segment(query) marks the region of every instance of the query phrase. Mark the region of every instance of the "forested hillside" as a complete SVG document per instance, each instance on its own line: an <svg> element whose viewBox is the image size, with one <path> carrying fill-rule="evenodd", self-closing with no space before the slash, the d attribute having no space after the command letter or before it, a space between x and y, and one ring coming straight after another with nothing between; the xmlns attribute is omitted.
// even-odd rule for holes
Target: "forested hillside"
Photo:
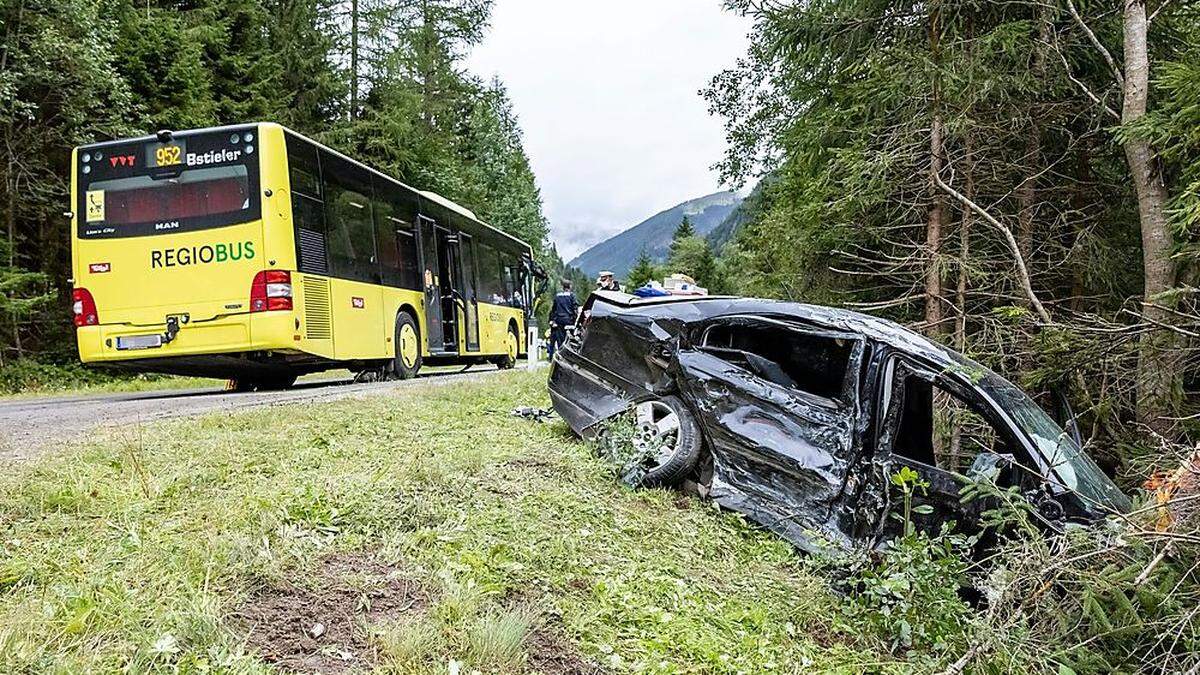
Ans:
<svg viewBox="0 0 1200 675"><path fill-rule="evenodd" d="M714 111L725 117L732 145L719 168L736 185L758 173L771 172L722 263L741 292L845 305L899 319L988 362L1036 392L1068 391L1094 451L1116 469L1147 455L1153 464L1158 443L1141 430L1180 440L1191 429L1196 409L1196 297L1200 172L1200 15L1194 3L1126 3L1061 2L897 2L842 0L787 4L731 0L729 6L754 18L753 47L738 66L716 76L705 93Z"/></svg>
<svg viewBox="0 0 1200 675"><path fill-rule="evenodd" d="M1194 672L1200 622L1196 621L1198 512L1191 507L1200 489L1197 271L1200 229L1200 10L1196 3L1165 0L1014 0L1010 2L839 0L785 3L727 0L727 6L754 19L751 47L734 67L715 76L704 93L713 111L725 118L731 145L719 168L733 185L768 174L720 261L727 281L743 293L846 306L897 319L1004 372L1067 424L1077 422L1083 446L1146 505L1137 514L1093 531L1048 537L1011 530L986 579L986 608L953 617L946 610L944 551L954 548L955 535L907 536L882 554L891 562L867 569L849 590L898 650L923 640L964 646L927 672ZM953 448L967 433L956 418L936 430Z"/></svg>
<svg viewBox="0 0 1200 675"><path fill-rule="evenodd" d="M314 137L418 187L439 192L473 209L482 219L530 242L553 270L563 266L549 246L539 192L524 149L516 117L501 81L482 81L465 72L461 59L486 32L492 0L226 0L164 1L4 0L0 5L0 208L5 228L0 247L0 365L24 356L70 360L75 352L69 314L67 197L70 148L83 143L150 132L249 121L277 121Z"/></svg>

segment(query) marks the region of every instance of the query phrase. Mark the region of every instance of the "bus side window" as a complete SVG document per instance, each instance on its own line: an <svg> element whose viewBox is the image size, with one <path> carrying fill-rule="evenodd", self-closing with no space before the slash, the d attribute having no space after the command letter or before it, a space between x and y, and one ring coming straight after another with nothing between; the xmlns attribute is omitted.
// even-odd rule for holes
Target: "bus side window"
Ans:
<svg viewBox="0 0 1200 675"><path fill-rule="evenodd" d="M334 277L379 284L379 269L375 246L371 202L371 174L363 168L332 154L322 152L321 163L328 232L327 238L331 273Z"/></svg>
<svg viewBox="0 0 1200 675"><path fill-rule="evenodd" d="M329 273L326 246L326 231L318 156L316 147L310 143L288 133L286 137L293 224L297 249L298 270L302 272L321 274Z"/></svg>
<svg viewBox="0 0 1200 675"><path fill-rule="evenodd" d="M518 279L519 263L516 255L507 251L500 252L503 282L506 293L506 304L513 307L521 307L523 299L520 290Z"/></svg>
<svg viewBox="0 0 1200 675"><path fill-rule="evenodd" d="M415 290L420 290L415 230L418 205L416 196L403 187L373 175L375 198L373 202L373 215L382 281L384 285Z"/></svg>
<svg viewBox="0 0 1200 675"><path fill-rule="evenodd" d="M481 238L477 243L477 255L478 283L479 287L478 296L481 301L493 304L505 304L506 298L501 274L499 254L495 248Z"/></svg>

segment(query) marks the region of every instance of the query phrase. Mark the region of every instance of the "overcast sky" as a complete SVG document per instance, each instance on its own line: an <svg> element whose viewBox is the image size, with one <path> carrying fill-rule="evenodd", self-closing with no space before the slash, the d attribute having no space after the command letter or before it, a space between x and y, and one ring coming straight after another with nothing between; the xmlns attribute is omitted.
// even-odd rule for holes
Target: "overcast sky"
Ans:
<svg viewBox="0 0 1200 675"><path fill-rule="evenodd" d="M697 93L718 71L731 66L745 51L749 21L722 10L720 0L496 0L489 36L468 58L468 68L487 79L498 74L508 88L525 135L525 141L543 196L552 236L565 260L587 247L677 203L722 189L710 166L721 158L725 146L722 120L708 116L706 103Z"/></svg>

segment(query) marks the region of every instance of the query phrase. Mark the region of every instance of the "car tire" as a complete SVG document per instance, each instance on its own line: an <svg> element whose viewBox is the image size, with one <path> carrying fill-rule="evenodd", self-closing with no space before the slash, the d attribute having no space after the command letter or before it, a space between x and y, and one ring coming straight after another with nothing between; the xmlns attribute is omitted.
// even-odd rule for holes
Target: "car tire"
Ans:
<svg viewBox="0 0 1200 675"><path fill-rule="evenodd" d="M663 446L663 450L654 459L653 465L649 467L638 484L643 487L670 487L678 485L696 469L702 454L703 440L699 426L694 417L682 400L674 396L667 396L662 398L641 403L634 407L637 429L635 438L644 442L653 438L656 433L664 433L664 429L677 431L673 447Z"/></svg>
<svg viewBox="0 0 1200 675"><path fill-rule="evenodd" d="M515 368L519 352L520 339L515 329L510 326L505 337L505 354L499 358L496 362L499 368L505 370Z"/></svg>
<svg viewBox="0 0 1200 675"><path fill-rule="evenodd" d="M395 332L395 354L392 365L392 369L397 378L403 380L415 378L422 365L419 327L409 314L402 312L397 316Z"/></svg>

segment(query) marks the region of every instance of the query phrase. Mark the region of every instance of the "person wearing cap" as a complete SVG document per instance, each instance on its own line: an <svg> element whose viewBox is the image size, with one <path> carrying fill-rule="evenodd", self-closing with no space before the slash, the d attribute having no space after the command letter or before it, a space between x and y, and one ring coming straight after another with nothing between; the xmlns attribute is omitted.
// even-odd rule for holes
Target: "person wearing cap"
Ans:
<svg viewBox="0 0 1200 675"><path fill-rule="evenodd" d="M554 354L562 344L566 337L566 331L567 327L574 324L580 307L572 291L572 285L570 280L564 278L561 282L562 290L555 296L551 310L550 317L551 330L550 341L547 348L549 358L553 359Z"/></svg>
<svg viewBox="0 0 1200 675"><path fill-rule="evenodd" d="M616 291L621 292L622 290L620 283L616 280L613 272L605 270L601 272L597 281L597 290Z"/></svg>

